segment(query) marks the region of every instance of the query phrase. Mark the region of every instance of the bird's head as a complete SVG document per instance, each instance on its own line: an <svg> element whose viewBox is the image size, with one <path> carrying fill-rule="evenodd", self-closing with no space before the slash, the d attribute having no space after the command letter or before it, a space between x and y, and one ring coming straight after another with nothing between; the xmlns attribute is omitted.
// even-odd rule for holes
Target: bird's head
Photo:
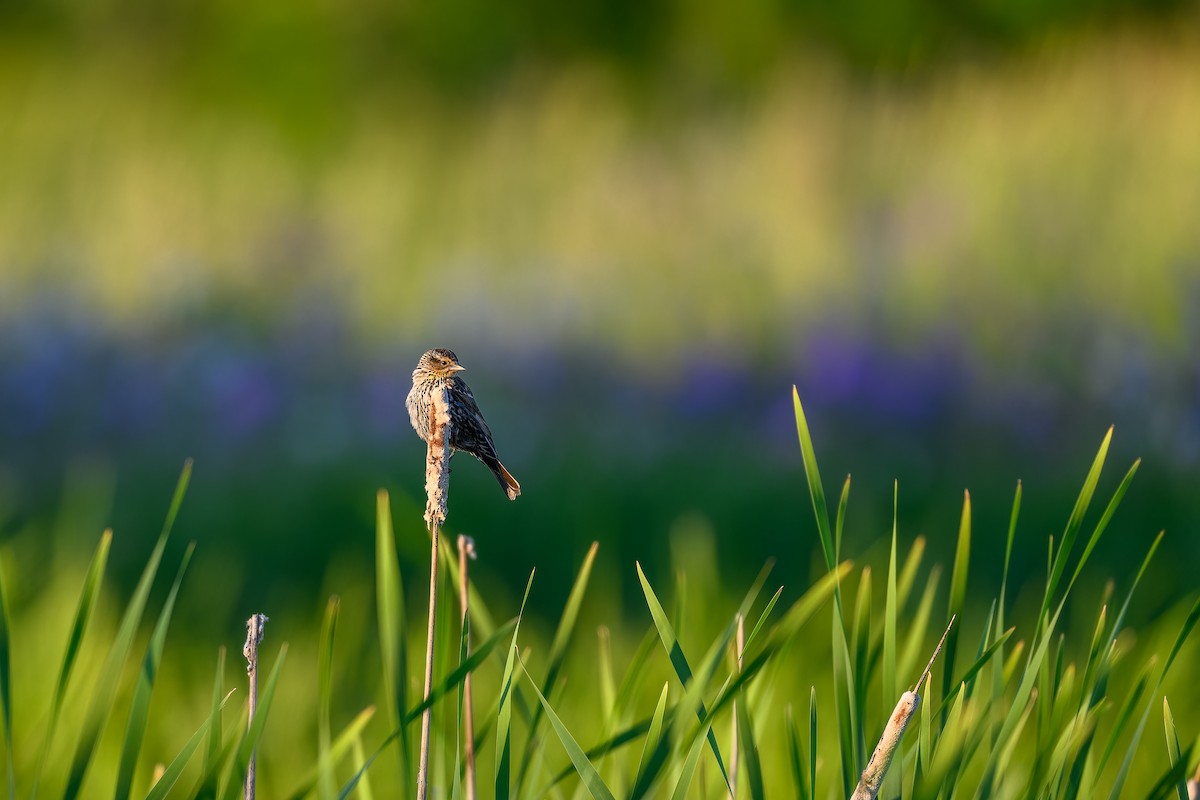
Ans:
<svg viewBox="0 0 1200 800"><path fill-rule="evenodd" d="M448 377L466 369L459 364L457 356L450 349L436 348L428 351L422 355L416 368L437 377Z"/></svg>

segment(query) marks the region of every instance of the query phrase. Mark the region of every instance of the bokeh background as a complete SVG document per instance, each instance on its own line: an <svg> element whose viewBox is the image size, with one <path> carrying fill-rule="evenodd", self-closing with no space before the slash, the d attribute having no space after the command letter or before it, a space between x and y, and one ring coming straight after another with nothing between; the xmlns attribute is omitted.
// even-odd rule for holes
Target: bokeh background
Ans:
<svg viewBox="0 0 1200 800"><path fill-rule="evenodd" d="M587 545L600 540L599 592L645 628L632 560L667 579L674 550L710 549L723 586L744 587L769 556L792 593L806 586L818 551L790 406L793 383L805 401L830 494L853 472L846 554L874 558L892 522L892 482L898 479L901 544L926 534L933 558L948 563L964 489L971 489L976 521L972 590L994 595L1013 490L1021 478L1026 492L1013 567L1018 580L1042 580L1047 535L1059 533L1103 432L1117 425L1108 491L1135 456L1145 462L1097 558L1098 574L1124 575L1161 528L1168 538L1132 616L1151 618L1194 588L1200 497L1200 21L1193 2L1073 2L745 2L401 3L294 0L69 3L0 2L0 535L21 569L17 606L54 582L55 565L85 561L102 527L114 526L116 585L131 586L143 564L185 456L197 461L174 549L200 542L189 585L200 603L181 603L176 625L205 646L240 643L242 620L255 609L312 629L328 593L371 592L375 489L391 489L408 586L418 598L424 561L422 452L402 409L416 357L431 345L455 349L524 495L510 505L481 466L456 458L448 528L478 539L477 578L500 609L512 611L530 568L540 570L530 608L553 623Z"/></svg>

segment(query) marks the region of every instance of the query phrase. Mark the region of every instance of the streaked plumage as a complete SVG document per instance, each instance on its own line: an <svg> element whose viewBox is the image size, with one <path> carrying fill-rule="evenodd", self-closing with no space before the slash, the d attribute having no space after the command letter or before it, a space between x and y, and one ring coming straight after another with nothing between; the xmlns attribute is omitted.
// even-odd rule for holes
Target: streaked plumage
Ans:
<svg viewBox="0 0 1200 800"><path fill-rule="evenodd" d="M405 401L412 426L422 440L428 442L430 437L430 412L435 392L444 392L450 413L449 438L452 449L467 452L479 459L492 471L510 500L515 500L520 493L520 485L499 460L490 431L468 386L457 374L464 370L453 351L436 347L423 354L413 372L413 386Z"/></svg>

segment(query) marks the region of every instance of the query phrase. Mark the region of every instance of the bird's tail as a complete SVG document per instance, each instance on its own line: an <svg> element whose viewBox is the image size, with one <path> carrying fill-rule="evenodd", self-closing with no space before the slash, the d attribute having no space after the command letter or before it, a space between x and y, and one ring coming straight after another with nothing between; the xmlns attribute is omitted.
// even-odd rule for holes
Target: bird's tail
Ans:
<svg viewBox="0 0 1200 800"><path fill-rule="evenodd" d="M491 469L510 500L514 500L520 495L521 491L520 484L498 459L492 459L486 462L488 467Z"/></svg>

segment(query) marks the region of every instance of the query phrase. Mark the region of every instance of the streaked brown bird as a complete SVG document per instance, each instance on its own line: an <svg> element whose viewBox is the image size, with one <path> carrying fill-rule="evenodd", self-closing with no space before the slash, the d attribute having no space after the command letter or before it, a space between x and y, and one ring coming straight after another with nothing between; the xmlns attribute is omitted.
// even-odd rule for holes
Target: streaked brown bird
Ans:
<svg viewBox="0 0 1200 800"><path fill-rule="evenodd" d="M411 423L420 438L428 443L431 435L430 427L431 411L435 392L444 392L450 414L449 437L452 450L467 452L482 461L493 473L511 501L520 494L520 485L498 458L491 432L482 415L470 389L458 374L466 369L459 364L458 357L449 349L435 348L423 353L413 374L413 384L406 401Z"/></svg>

